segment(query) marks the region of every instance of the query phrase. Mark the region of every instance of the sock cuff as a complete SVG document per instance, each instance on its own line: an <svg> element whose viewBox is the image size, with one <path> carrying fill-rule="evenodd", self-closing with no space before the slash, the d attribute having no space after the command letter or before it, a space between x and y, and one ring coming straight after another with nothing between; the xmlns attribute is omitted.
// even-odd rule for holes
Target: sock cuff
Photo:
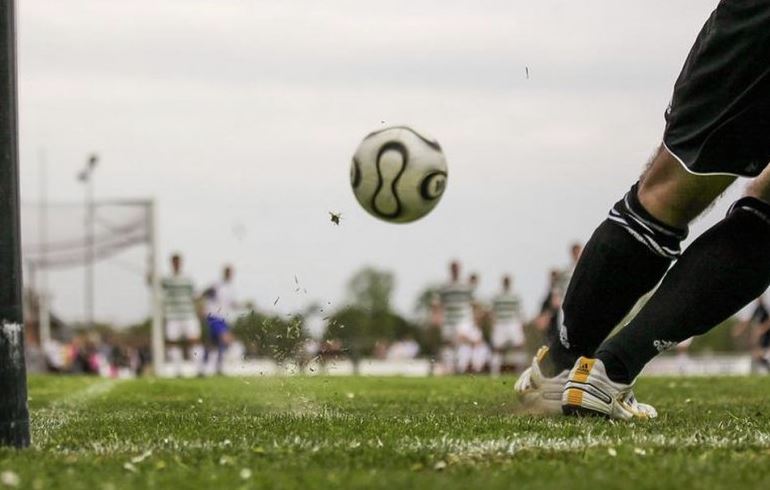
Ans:
<svg viewBox="0 0 770 490"><path fill-rule="evenodd" d="M680 229L667 225L650 214L642 205L638 197L638 181L631 188L624 198L617 202L610 211L608 220L622 227L631 235L655 254L670 260L676 259L681 253L680 243L688 236L688 228Z"/></svg>
<svg viewBox="0 0 770 490"><path fill-rule="evenodd" d="M739 211L743 211L751 213L770 226L770 204L767 203L757 198L749 196L747 196L738 200L732 204L727 213L727 217Z"/></svg>

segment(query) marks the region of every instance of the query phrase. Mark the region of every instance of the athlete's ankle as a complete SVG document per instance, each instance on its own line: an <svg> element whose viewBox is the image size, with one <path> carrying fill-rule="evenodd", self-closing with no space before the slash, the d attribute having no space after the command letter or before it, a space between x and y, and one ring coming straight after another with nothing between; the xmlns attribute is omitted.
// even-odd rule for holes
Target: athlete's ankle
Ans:
<svg viewBox="0 0 770 490"><path fill-rule="evenodd" d="M607 350L602 350L596 352L596 358L602 361L604 365L606 373L610 380L617 383L628 384L632 383L628 370L623 362L614 354Z"/></svg>
<svg viewBox="0 0 770 490"><path fill-rule="evenodd" d="M566 349L559 341L549 344L549 351L541 363L541 370L546 377L552 377L556 376L565 370L570 370L573 366L579 356Z"/></svg>

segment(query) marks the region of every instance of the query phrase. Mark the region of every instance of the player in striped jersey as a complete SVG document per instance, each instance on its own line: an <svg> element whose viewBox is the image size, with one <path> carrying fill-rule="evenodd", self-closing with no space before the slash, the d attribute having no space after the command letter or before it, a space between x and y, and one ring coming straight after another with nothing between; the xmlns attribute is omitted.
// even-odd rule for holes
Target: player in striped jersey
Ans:
<svg viewBox="0 0 770 490"><path fill-rule="evenodd" d="M492 319L493 323L492 334L492 345L493 353L491 361L491 373L499 376L506 351L521 349L525 342L520 298L512 290L511 276L505 275L502 280L502 290L492 299Z"/></svg>
<svg viewBox="0 0 770 490"><path fill-rule="evenodd" d="M454 373L456 366L456 358L458 343L458 332L471 330L474 326L472 303L472 291L470 285L460 282L460 263L454 260L450 265L450 280L439 292L439 301L436 306L441 319L442 344L443 344L441 356L445 371Z"/></svg>
<svg viewBox="0 0 770 490"><path fill-rule="evenodd" d="M482 327L488 315L485 305L476 299L476 291L478 287L479 279L478 274L474 273L469 276L468 286L470 290L471 322L464 322L458 325L456 336L457 350L457 373L476 372L482 372L490 357L491 351L484 338Z"/></svg>
<svg viewBox="0 0 770 490"><path fill-rule="evenodd" d="M168 347L168 357L177 375L181 375L181 364L184 356L183 348L186 343L188 350L188 359L197 355L198 359L202 359L200 338L202 333L195 305L194 286L192 280L182 273L182 257L178 254L174 254L171 258L172 275L162 279L163 307L166 340Z"/></svg>

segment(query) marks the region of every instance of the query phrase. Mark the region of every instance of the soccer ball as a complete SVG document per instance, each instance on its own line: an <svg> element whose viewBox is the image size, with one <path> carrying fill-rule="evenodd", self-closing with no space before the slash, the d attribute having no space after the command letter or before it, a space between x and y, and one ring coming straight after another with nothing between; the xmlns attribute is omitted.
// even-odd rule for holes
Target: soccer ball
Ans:
<svg viewBox="0 0 770 490"><path fill-rule="evenodd" d="M444 192L447 180L447 164L441 148L437 141L406 126L395 126L373 132L364 138L353 156L350 175L353 192L361 206L372 215L389 222L398 223L412 222L426 215L436 206Z"/></svg>

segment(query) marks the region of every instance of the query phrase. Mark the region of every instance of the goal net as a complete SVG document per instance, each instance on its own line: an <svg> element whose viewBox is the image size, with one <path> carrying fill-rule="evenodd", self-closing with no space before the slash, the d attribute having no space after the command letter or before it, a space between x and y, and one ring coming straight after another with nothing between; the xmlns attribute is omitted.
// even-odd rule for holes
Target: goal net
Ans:
<svg viewBox="0 0 770 490"><path fill-rule="evenodd" d="M147 311L152 317L152 352L154 362L160 365L163 361L163 342L160 309L160 283L158 275L154 217L154 204L152 200L113 200L109 201L97 201L89 205L85 203L37 203L25 202L21 205L22 258L27 271L26 286L34 300L30 312L37 327L38 341L42 345L51 340L49 294L44 279L49 272L71 269L92 270L95 264L113 258L131 249L143 246L146 250L146 263L136 268L143 282L149 281L148 307ZM93 300L94 290L105 291L105 287L95 288L92 281L84 282L83 297ZM85 318L93 320L93 306Z"/></svg>

